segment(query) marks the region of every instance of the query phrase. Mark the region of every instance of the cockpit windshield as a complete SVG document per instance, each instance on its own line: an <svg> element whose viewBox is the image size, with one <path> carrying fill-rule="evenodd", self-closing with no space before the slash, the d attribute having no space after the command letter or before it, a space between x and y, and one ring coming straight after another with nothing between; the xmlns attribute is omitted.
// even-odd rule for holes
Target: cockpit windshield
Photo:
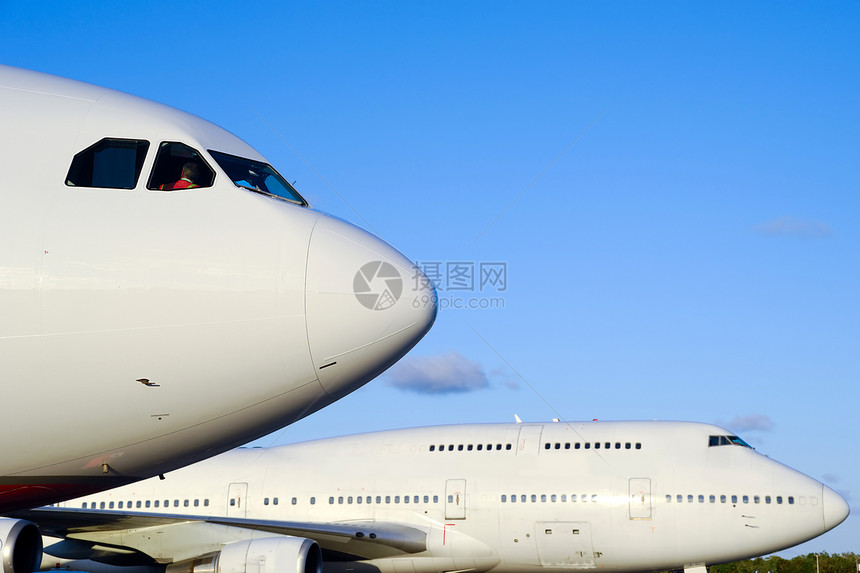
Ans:
<svg viewBox="0 0 860 573"><path fill-rule="evenodd" d="M306 207L308 204L294 188L270 165L260 162L210 150L211 155L236 186L267 195L277 197Z"/></svg>
<svg viewBox="0 0 860 573"><path fill-rule="evenodd" d="M752 449L752 447L738 436L734 435L711 435L709 438L709 447L731 445L736 445Z"/></svg>

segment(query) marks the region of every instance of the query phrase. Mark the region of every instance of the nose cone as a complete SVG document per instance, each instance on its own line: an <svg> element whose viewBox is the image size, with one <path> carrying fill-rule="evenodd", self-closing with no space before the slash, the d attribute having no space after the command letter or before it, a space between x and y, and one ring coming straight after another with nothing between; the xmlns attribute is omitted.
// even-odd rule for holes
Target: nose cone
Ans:
<svg viewBox="0 0 860 573"><path fill-rule="evenodd" d="M399 359L421 339L434 322L437 310L435 289L425 275L397 250L375 236L341 220L324 216L317 222L310 240L306 281L306 310L308 337L311 355L319 381L331 398L336 399L356 389L381 373Z"/></svg>
<svg viewBox="0 0 860 573"><path fill-rule="evenodd" d="M849 514L849 507L844 498L827 486L822 486L822 493L823 505L822 509L824 522L824 529L827 531L835 527L844 521Z"/></svg>

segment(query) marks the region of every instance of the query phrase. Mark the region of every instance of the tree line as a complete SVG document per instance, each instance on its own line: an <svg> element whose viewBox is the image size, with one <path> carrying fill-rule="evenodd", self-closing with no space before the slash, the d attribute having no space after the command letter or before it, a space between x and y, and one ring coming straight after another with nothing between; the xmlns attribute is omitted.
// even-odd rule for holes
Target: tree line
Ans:
<svg viewBox="0 0 860 573"><path fill-rule="evenodd" d="M709 567L709 573L860 573L857 566L859 556L854 553L831 554L823 553L818 553L818 570L816 570L816 553L810 553L805 555L800 555L790 559L785 559L778 556L770 556L724 564Z"/></svg>

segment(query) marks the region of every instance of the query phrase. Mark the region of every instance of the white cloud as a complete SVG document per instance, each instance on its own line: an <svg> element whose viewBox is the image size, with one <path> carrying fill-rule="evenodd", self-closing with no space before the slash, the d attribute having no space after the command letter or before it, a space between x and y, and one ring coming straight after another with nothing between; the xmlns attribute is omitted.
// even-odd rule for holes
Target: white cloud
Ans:
<svg viewBox="0 0 860 573"><path fill-rule="evenodd" d="M828 224L817 221L805 221L787 216L756 225L755 229L758 233L771 236L792 236L812 238L818 238L827 236L832 233L832 229Z"/></svg>
<svg viewBox="0 0 860 573"><path fill-rule="evenodd" d="M749 414L751 415L737 416L727 425L735 431L761 431L768 432L772 430L775 426L774 422L766 414Z"/></svg>
<svg viewBox="0 0 860 573"><path fill-rule="evenodd" d="M386 373L386 384L402 390L425 394L465 393L490 388L489 380L481 365L466 358L453 350L445 354L430 356L408 356L397 363Z"/></svg>

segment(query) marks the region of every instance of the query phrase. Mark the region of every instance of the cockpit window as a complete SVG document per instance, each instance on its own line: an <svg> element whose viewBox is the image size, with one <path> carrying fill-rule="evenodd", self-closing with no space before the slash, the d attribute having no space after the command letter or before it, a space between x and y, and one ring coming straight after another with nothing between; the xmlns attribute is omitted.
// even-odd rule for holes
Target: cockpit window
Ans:
<svg viewBox="0 0 860 573"><path fill-rule="evenodd" d="M717 446L736 445L752 449L752 447L738 436L734 435L711 435L709 438L709 447Z"/></svg>
<svg viewBox="0 0 860 573"><path fill-rule="evenodd" d="M308 204L295 189L269 164L238 157L220 152L209 150L209 152L218 164L227 174L236 186L267 195L276 197L305 206Z"/></svg>
<svg viewBox="0 0 860 573"><path fill-rule="evenodd" d="M66 178L66 186L101 188L132 189L136 187L149 145L149 141L127 139L105 138L75 155Z"/></svg>
<svg viewBox="0 0 860 573"><path fill-rule="evenodd" d="M162 190L167 191L212 186L214 179L214 172L204 160L197 151L185 144L177 142L161 142L147 188L153 190Z"/></svg>

